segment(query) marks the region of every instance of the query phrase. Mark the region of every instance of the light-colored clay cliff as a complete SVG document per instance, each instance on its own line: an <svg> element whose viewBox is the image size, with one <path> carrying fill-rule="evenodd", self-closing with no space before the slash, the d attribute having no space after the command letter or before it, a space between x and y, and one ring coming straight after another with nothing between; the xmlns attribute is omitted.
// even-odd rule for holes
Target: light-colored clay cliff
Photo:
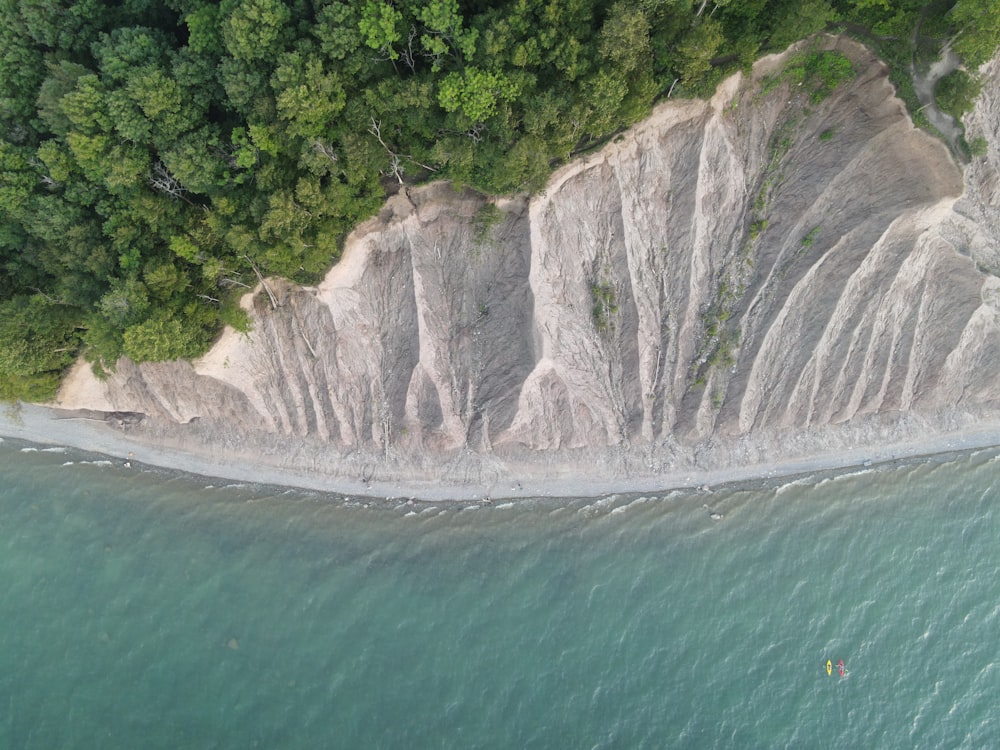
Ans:
<svg viewBox="0 0 1000 750"><path fill-rule="evenodd" d="M119 364L115 376L100 384L79 367L59 397L63 407L142 412L147 439L211 442L220 452L263 451L275 462L332 473L480 480L554 468L603 477L650 474L679 462L740 461L881 442L917 430L943 429L1000 413L1000 177L1000 86L996 62L975 113L968 119L970 137L986 137L990 152L961 171L943 144L913 127L880 62L852 41L828 41L855 59L859 77L817 105L786 84L761 94L760 79L781 69L784 57L762 59L749 80L739 75L726 81L711 101L670 102L608 146L559 170L539 197L497 200L500 220L490 224L484 198L439 183L401 193L349 238L343 259L316 289L269 280L278 308L261 292L244 300L255 322L249 336L229 332L197 363Z"/></svg>

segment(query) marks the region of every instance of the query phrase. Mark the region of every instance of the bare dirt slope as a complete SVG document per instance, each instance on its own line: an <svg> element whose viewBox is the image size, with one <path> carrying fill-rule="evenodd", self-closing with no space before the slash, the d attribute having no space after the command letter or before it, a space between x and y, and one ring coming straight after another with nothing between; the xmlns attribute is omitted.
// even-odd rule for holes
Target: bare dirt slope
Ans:
<svg viewBox="0 0 1000 750"><path fill-rule="evenodd" d="M125 360L103 385L78 372L59 397L62 407L140 412L148 415L136 435L338 475L465 480L563 472L601 477L649 475L680 464L731 463L877 444L918 431L939 430L1000 415L1000 279L1000 156L1000 90L995 69L970 124L970 135L986 137L990 153L961 172L943 144L914 129L888 81L886 68L854 41L828 40L855 60L857 79L817 105L786 84L761 94L761 79L782 69L783 57L764 58L749 79L728 79L710 102L669 102L607 147L558 171L540 197L498 201L499 221L490 222L483 198L439 183L400 194L349 238L343 259L317 289L269 281L280 307L272 311L265 294L245 301L255 321L249 337L229 331L200 362L135 365Z"/></svg>

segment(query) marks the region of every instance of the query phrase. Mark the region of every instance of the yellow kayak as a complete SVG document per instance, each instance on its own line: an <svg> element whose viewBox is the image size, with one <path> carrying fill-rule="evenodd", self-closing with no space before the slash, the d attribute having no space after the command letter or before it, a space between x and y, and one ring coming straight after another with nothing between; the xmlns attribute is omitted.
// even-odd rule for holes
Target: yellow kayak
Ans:
<svg viewBox="0 0 1000 750"><path fill-rule="evenodd" d="M826 669L828 676L832 675L832 670L833 668L832 661L828 659L826 663Z"/></svg>

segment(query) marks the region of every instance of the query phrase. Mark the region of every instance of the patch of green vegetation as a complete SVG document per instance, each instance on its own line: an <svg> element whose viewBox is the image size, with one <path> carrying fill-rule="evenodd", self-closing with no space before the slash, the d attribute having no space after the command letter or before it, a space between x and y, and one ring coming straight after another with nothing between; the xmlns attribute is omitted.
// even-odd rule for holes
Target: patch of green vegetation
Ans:
<svg viewBox="0 0 1000 750"><path fill-rule="evenodd" d="M983 137L977 137L968 143L969 155L973 157L984 157L988 152L988 141Z"/></svg>
<svg viewBox="0 0 1000 750"><path fill-rule="evenodd" d="M843 54L835 50L814 50L795 54L791 57L780 73L762 79L759 92L765 96L783 83L806 92L812 104L818 104L830 96L837 87L854 79L857 74L850 60Z"/></svg>
<svg viewBox="0 0 1000 750"><path fill-rule="evenodd" d="M968 68L974 69L991 58L996 51L1000 37L1000 4L993 0L957 0L948 14L949 27L954 43L954 49L961 57Z"/></svg>
<svg viewBox="0 0 1000 750"><path fill-rule="evenodd" d="M762 214L765 212L767 205L767 199L769 195L770 184L769 180L765 178L761 188L753 204L753 210L758 214Z"/></svg>
<svg viewBox="0 0 1000 750"><path fill-rule="evenodd" d="M935 88L934 95L939 108L959 120L972 109L983 85L981 81L977 76L970 76L966 71L958 69L940 79Z"/></svg>
<svg viewBox="0 0 1000 750"><path fill-rule="evenodd" d="M829 97L837 87L854 79L857 74L850 60L843 54L835 50L825 50L800 53L793 56L781 75L794 86L800 86L806 91L811 102L817 104Z"/></svg>
<svg viewBox="0 0 1000 750"><path fill-rule="evenodd" d="M618 311L615 292L610 283L595 283L591 285L592 307L592 317L595 328L599 333L603 334L613 330L613 317Z"/></svg>
<svg viewBox="0 0 1000 750"><path fill-rule="evenodd" d="M836 134L836 128L827 128L818 135L820 142L827 142L833 139Z"/></svg>
<svg viewBox="0 0 1000 750"><path fill-rule="evenodd" d="M76 342L72 325L74 315L71 309L36 294L29 297L16 297L0 303L0 341L10 342L0 350L0 400L46 401L54 397L58 388L60 373L73 362Z"/></svg>
<svg viewBox="0 0 1000 750"><path fill-rule="evenodd" d="M473 227L475 242L480 244L488 240L491 236L493 231L502 221L504 217L503 211L493 202L487 202L478 209L473 219Z"/></svg>
<svg viewBox="0 0 1000 750"><path fill-rule="evenodd" d="M704 337L701 349L694 357L695 369L692 376L693 383L703 385L706 381L708 370L715 367L731 367L735 362L735 349L739 340L738 332L726 325L732 316L736 304L745 292L745 287L741 285L734 289L728 279L723 279L720 283L711 307L702 316L702 324L704 331Z"/></svg>
<svg viewBox="0 0 1000 750"><path fill-rule="evenodd" d="M896 94L905 104L915 126L939 138L944 136L933 126L924 111L918 97L908 68L890 67L889 78L896 90Z"/></svg>
<svg viewBox="0 0 1000 750"><path fill-rule="evenodd" d="M725 397L725 393L721 390L714 390L711 396L712 407L717 410L722 406Z"/></svg>
<svg viewBox="0 0 1000 750"><path fill-rule="evenodd" d="M767 219L760 219L751 223L749 231L750 240L756 240L759 236L759 235L765 231L769 223Z"/></svg>
<svg viewBox="0 0 1000 750"><path fill-rule="evenodd" d="M794 134L800 120L799 116L794 116L785 120L772 136L770 154L763 181L753 205L753 211L758 218L751 224L751 232L755 224L759 235L766 228L768 222L764 217L767 212L768 202L773 191L782 181L781 166L783 160L794 144Z"/></svg>
<svg viewBox="0 0 1000 750"><path fill-rule="evenodd" d="M988 143L985 138L981 137L974 138L971 142L966 140L963 133L959 138L957 144L958 149L961 156L966 163L974 158L986 156L988 152Z"/></svg>
<svg viewBox="0 0 1000 750"><path fill-rule="evenodd" d="M738 332L726 329L718 339L717 344L709 357L707 361L710 367L731 367L735 362L734 350L739 341Z"/></svg>
<svg viewBox="0 0 1000 750"><path fill-rule="evenodd" d="M812 246L816 238L821 230L821 226L817 226L812 229L802 238L801 243L803 247L807 248Z"/></svg>
<svg viewBox="0 0 1000 750"><path fill-rule="evenodd" d="M767 228L769 223L766 217L769 202L772 192L782 183L782 162L794 144L794 135L800 121L799 115L793 115L785 120L777 129L771 139L771 148L768 162L760 188L752 206L753 219L749 229L749 238L751 243L757 239ZM749 256L750 247L749 243L745 249L745 253Z"/></svg>

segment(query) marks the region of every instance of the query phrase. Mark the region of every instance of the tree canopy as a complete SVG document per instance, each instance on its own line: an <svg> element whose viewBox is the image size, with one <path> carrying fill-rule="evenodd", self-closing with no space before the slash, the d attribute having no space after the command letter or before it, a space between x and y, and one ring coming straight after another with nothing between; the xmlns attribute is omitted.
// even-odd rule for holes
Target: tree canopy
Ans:
<svg viewBox="0 0 1000 750"><path fill-rule="evenodd" d="M808 34L848 22L885 35L916 23L925 3L915 0L296 0L131 0L121 3L61 0L0 0L0 398L43 398L52 393L60 373L81 350L99 368L110 368L122 353L140 361L195 356L206 349L223 322L246 325L236 300L262 274L314 281L336 260L345 232L378 209L390 186L441 177L494 194L539 189L554 165L644 117L657 97L703 95L730 71ZM993 52L999 17L993 0L933 4L961 54L976 63Z"/></svg>

